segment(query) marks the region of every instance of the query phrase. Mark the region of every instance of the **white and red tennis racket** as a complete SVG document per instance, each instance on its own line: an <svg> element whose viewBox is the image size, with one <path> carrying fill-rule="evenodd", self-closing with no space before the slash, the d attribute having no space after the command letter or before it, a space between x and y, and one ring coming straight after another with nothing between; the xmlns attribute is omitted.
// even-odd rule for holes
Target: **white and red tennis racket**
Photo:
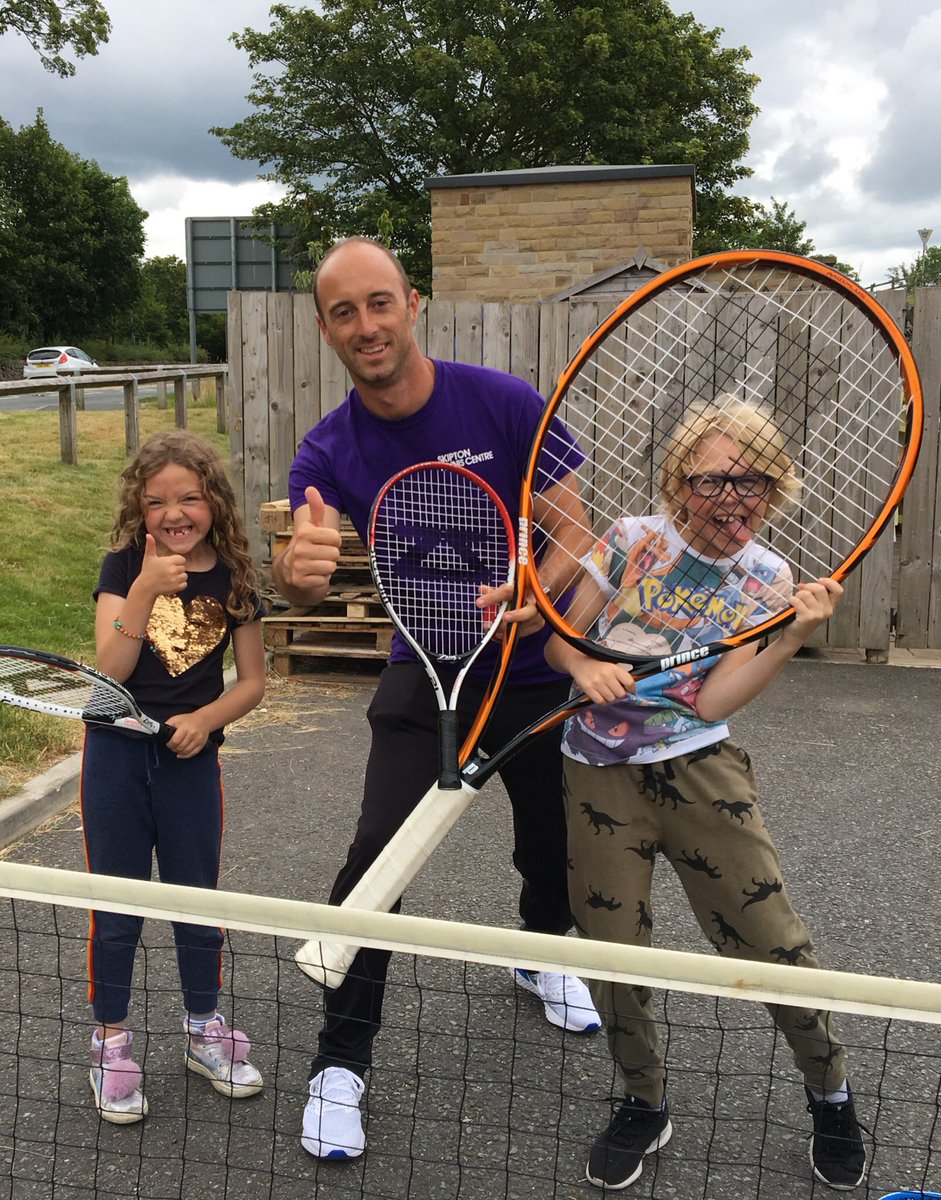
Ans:
<svg viewBox="0 0 941 1200"><path fill-rule="evenodd" d="M0 648L0 702L50 716L81 720L87 725L115 728L144 735L166 743L175 733L174 728L144 714L128 690L112 678L92 668L55 654L3 644Z"/></svg>
<svg viewBox="0 0 941 1200"><path fill-rule="evenodd" d="M496 633L505 607L483 609L477 606L481 587L498 588L512 583L515 571L514 528L503 502L489 484L468 469L454 464L428 461L400 471L385 484L373 503L369 522L367 547L373 579L389 617L419 658L432 685L439 710L439 791L461 790L457 704L467 672ZM457 672L447 694L441 676L441 667Z"/></svg>
<svg viewBox="0 0 941 1200"><path fill-rule="evenodd" d="M795 579L845 578L872 548L898 508L918 457L923 421L921 390L914 359L899 329L873 297L837 271L813 261L780 252L740 251L710 255L669 270L636 290L588 337L564 372L538 426L522 490L515 606L530 592L552 629L590 655L629 663L635 678L677 669L771 634L795 617L786 596L775 604L742 605L733 621L690 621L688 615L722 607L726 594L760 593L767 581L714 571L706 591L699 575L643 602L626 571L624 592L605 597L610 606L624 605L638 634L620 649L593 640L580 613L557 607L555 591L544 587L530 551L538 532L545 545L541 560L605 538L624 520L644 518L662 506L663 464L678 427L693 409L745 400L768 413L767 431L753 430L754 474L774 477L791 469L799 483L787 511L771 512L760 538L788 563ZM438 788L426 795L344 903L355 908L388 910L460 813L442 813ZM463 806L528 741L588 705L584 697L574 697L486 759L475 752L506 676L513 645L514 626L493 684L461 751ZM356 948L309 942L296 956L304 971L329 986L339 986ZM573 472L567 447L556 435L560 420L577 440L584 462ZM847 597L840 610L853 616L853 600ZM655 645L656 653L638 653L638 646Z"/></svg>

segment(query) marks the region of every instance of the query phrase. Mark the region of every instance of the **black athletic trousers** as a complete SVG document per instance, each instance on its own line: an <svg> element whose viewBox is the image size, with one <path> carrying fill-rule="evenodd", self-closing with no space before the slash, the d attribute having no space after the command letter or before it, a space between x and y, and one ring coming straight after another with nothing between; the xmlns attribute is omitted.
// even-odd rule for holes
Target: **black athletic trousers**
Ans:
<svg viewBox="0 0 941 1200"><path fill-rule="evenodd" d="M438 758L437 705L424 669L417 663L399 663L384 669L368 712L372 738L366 770L362 810L352 845L332 890L329 903L340 904L436 778ZM524 930L563 934L571 927L567 877L567 859L559 728L542 735L510 761L500 774L512 804L514 827L513 863L523 880L518 908ZM362 1076L371 1062L372 1042L380 1027L384 987L390 955L386 950L360 949L342 986L325 991L325 1017L310 1078L329 1066L343 1066ZM570 683L562 679L546 684L506 686L483 742L483 749L497 750L519 731L563 701ZM461 721L470 726L485 691L483 684L467 679L461 692Z"/></svg>

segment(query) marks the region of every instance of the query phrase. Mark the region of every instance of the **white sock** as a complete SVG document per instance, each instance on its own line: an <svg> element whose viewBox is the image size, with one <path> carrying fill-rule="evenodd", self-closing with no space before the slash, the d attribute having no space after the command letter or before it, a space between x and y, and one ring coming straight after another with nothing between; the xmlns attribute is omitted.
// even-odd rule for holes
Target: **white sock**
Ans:
<svg viewBox="0 0 941 1200"><path fill-rule="evenodd" d="M847 1102L849 1098L849 1094L847 1081L844 1081L840 1088L822 1093L808 1087L811 1094L816 1101L823 1101L833 1104L842 1104Z"/></svg>

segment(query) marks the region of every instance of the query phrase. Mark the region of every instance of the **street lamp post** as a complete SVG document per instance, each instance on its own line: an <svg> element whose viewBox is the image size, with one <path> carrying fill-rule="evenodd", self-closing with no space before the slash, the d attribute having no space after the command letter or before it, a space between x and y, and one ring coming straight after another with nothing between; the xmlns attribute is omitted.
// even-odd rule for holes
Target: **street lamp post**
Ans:
<svg viewBox="0 0 941 1200"><path fill-rule="evenodd" d="M916 231L922 243L922 250L920 262L922 277L920 282L923 286L926 282L925 278L926 258L928 245L933 233L933 229L929 228L923 228Z"/></svg>

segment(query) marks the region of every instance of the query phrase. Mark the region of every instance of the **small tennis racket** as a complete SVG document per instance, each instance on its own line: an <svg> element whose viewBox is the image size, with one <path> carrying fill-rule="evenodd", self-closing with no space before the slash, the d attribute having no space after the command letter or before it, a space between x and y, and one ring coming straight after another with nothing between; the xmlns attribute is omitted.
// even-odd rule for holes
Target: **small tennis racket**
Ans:
<svg viewBox="0 0 941 1200"><path fill-rule="evenodd" d="M447 463L419 463L396 474L384 486L373 503L368 528L368 553L373 578L385 609L399 632L414 650L430 679L439 709L439 791L461 790L457 705L461 688L470 668L497 631L505 605L484 611L477 606L481 587L498 588L514 580L515 548L512 522L499 496L486 482L464 467ZM447 695L440 673L440 666L459 668Z"/></svg>
<svg viewBox="0 0 941 1200"><path fill-rule="evenodd" d="M642 521L668 501L683 502L687 480L672 481L673 495L663 496L666 456L677 451L677 429L700 409L725 409L732 423L741 400L766 412L767 426L752 422L746 474L779 481L789 475L799 486L767 488L769 528L760 534L797 579L845 578L870 550L899 505L916 463L924 419L916 363L895 323L871 296L838 272L813 261L778 252L740 251L705 256L664 273L639 288L588 337L561 376L537 429L521 494L515 607L529 590L552 629L590 655L628 663L635 678L676 670L678 687L691 664L766 636L795 618L795 609L766 576L766 561L743 573L733 536L728 565L703 575L679 563L664 589L652 568L664 562L652 528L649 561L624 562L619 585L605 596L613 614L627 616L623 647L595 641L577 609L563 612L542 582L529 550L538 531L547 543L541 561L571 548L571 515L593 542L603 542L626 521ZM387 911L449 828L429 791L345 902L355 907ZM505 678L512 640L461 753L464 791L473 794L531 739L588 706L587 698L575 696L484 760L474 753ZM310 942L296 955L303 970L328 986L339 986L356 949ZM556 431L560 420L575 437L584 460L576 471ZM883 564L860 574L862 587L887 587ZM715 479L697 486L729 495L745 485ZM859 588L841 604L842 619L857 620ZM727 613L726 595L749 598Z"/></svg>
<svg viewBox="0 0 941 1200"><path fill-rule="evenodd" d="M47 715L82 720L86 725L110 727L146 735L161 742L168 742L174 734L174 728L142 713L129 691L109 676L59 655L3 644L0 648L0 704L7 704Z"/></svg>

